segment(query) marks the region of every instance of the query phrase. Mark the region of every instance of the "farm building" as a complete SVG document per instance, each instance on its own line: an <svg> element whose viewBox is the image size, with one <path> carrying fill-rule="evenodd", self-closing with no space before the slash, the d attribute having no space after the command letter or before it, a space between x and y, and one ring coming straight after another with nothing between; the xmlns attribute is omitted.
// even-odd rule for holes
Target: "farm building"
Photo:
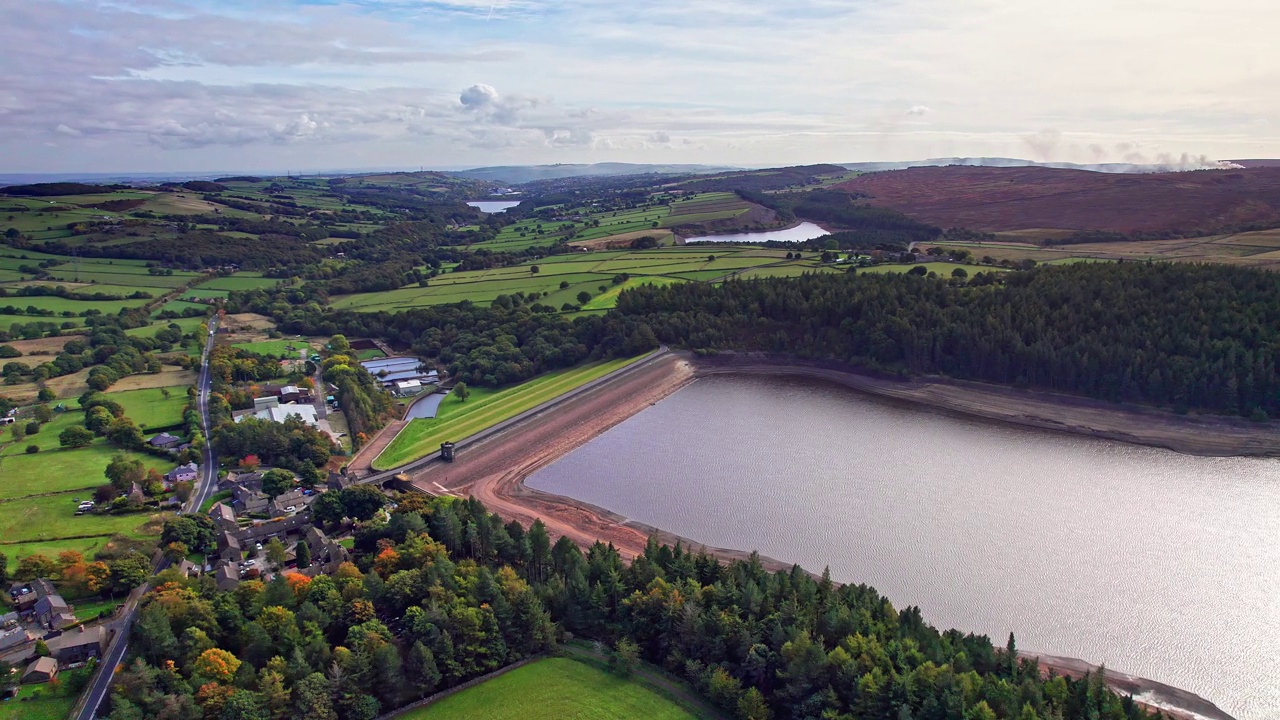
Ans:
<svg viewBox="0 0 1280 720"><path fill-rule="evenodd" d="M282 423L290 416L296 416L305 423L314 427L318 426L318 420L315 407L309 404L284 404L265 408L239 414L234 418L236 422L241 422L246 417L252 417L273 422Z"/></svg>
<svg viewBox="0 0 1280 720"><path fill-rule="evenodd" d="M146 442L152 447L166 450L176 448L184 442L181 438L170 434L166 432L162 432Z"/></svg>
<svg viewBox="0 0 1280 720"><path fill-rule="evenodd" d="M426 368L419 359L408 357L390 357L365 361L360 364L387 388L395 388L398 383L416 380L421 385L439 383L439 377L437 372Z"/></svg>
<svg viewBox="0 0 1280 720"><path fill-rule="evenodd" d="M58 673L58 663L53 657L40 657L31 663L23 674L21 680L22 684L41 683L46 683L53 679Z"/></svg>

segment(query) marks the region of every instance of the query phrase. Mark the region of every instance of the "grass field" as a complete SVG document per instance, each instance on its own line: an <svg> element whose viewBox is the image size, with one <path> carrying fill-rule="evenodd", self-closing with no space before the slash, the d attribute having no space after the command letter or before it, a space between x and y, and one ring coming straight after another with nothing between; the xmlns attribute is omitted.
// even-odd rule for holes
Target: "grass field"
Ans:
<svg viewBox="0 0 1280 720"><path fill-rule="evenodd" d="M278 279L264 278L255 273L237 273L228 277L221 277L202 283L197 287L205 289L231 291L236 290L245 290L272 287L279 283Z"/></svg>
<svg viewBox="0 0 1280 720"><path fill-rule="evenodd" d="M5 454L0 457L0 499L18 502L35 495L89 490L107 482L104 471L113 455L120 453L141 460L146 467L154 468L163 473L173 468L175 463L155 456L124 452L107 444L105 440L100 439L86 448L46 450L36 454L27 454L20 449L6 448ZM65 516L65 520L55 520L47 527L31 526L31 530L60 531L68 523L78 524L90 516L73 517L74 504L68 500L65 506L48 496L50 503L55 505L54 516ZM0 503L0 527L6 527L4 517L10 514L9 503ZM0 534L5 541L27 539L29 534L10 535L8 529ZM71 534L92 534L99 531L86 531L86 533L70 532L46 537L56 537ZM17 445L24 446L30 444L25 440Z"/></svg>
<svg viewBox="0 0 1280 720"><path fill-rule="evenodd" d="M0 702L0 720L66 720L77 698L52 692L46 684L21 686L18 696L12 700Z"/></svg>
<svg viewBox="0 0 1280 720"><path fill-rule="evenodd" d="M582 306L582 310L604 310L616 307L618 296L625 290L647 285L663 286L677 283L682 281L672 278L660 277L630 279L622 284L613 287L609 290L597 296Z"/></svg>
<svg viewBox="0 0 1280 720"><path fill-rule="evenodd" d="M403 429L373 462L374 469L391 469L438 451L441 442L462 440L638 360L632 358L593 363L547 374L518 385L504 389L472 388L470 397L465 403L451 393L441 404L436 419L414 419Z"/></svg>
<svg viewBox="0 0 1280 720"><path fill-rule="evenodd" d="M265 341L240 343L233 344L233 347L253 353L269 357L277 357L286 356L291 359L297 359L299 351L310 347L309 343L299 340L269 340ZM294 350L288 350L291 346Z"/></svg>
<svg viewBox="0 0 1280 720"><path fill-rule="evenodd" d="M168 427L182 423L182 414L187 402L187 386L176 386L164 388L151 388L109 393L110 397L125 408L125 414L132 419L143 429ZM167 389L169 397L164 396Z"/></svg>
<svg viewBox="0 0 1280 720"><path fill-rule="evenodd" d="M589 664L568 658L548 658L527 665L415 711L399 716L404 720L558 720L606 718L613 720L695 720L699 717L646 685L609 674Z"/></svg>
<svg viewBox="0 0 1280 720"><path fill-rule="evenodd" d="M611 307L611 299L595 302L602 295L615 297L613 281L618 274L627 274L633 282L647 280L674 282L682 280L715 281L753 269L782 270L796 274L821 267L814 257L798 260L785 258L786 251L746 247L730 248L674 247L638 251L624 250L559 255L515 266L464 272L448 272L430 280L429 287L411 286L385 292L356 294L334 298L333 308L371 312L386 311L392 312L423 306L469 301L486 306L500 294L540 293L540 303L559 309L567 303L577 306L579 293L586 292L591 296L587 310ZM532 265L538 265L539 273L531 272Z"/></svg>

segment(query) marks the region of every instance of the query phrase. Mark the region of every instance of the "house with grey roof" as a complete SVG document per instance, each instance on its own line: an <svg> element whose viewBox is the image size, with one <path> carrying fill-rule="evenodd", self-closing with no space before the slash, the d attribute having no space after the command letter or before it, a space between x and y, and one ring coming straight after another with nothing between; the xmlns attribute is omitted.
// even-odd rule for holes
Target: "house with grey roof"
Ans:
<svg viewBox="0 0 1280 720"><path fill-rule="evenodd" d="M193 462L188 462L171 470L165 475L165 479L168 483L185 482L193 482L197 479L199 472L199 466Z"/></svg>
<svg viewBox="0 0 1280 720"><path fill-rule="evenodd" d="M82 627L45 641L52 655L63 666L84 662L91 658L101 657L106 640L106 632L104 627L100 625Z"/></svg>
<svg viewBox="0 0 1280 720"><path fill-rule="evenodd" d="M214 505L209 514L214 523L216 528L220 531L229 532L234 532L238 530L238 526L235 513L232 508L224 503L219 502Z"/></svg>
<svg viewBox="0 0 1280 720"><path fill-rule="evenodd" d="M184 442L181 438L166 432L161 432L147 441L148 445L154 448L169 450L175 449Z"/></svg>
<svg viewBox="0 0 1280 720"><path fill-rule="evenodd" d="M260 492L242 486L233 489L232 498L232 506L236 513L263 513L267 511L269 503L267 496Z"/></svg>

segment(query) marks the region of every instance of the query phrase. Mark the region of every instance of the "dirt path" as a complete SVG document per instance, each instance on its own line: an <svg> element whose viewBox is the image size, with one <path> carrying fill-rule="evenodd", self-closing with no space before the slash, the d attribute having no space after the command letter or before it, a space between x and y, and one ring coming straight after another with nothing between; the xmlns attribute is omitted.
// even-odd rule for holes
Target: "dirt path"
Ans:
<svg viewBox="0 0 1280 720"><path fill-rule="evenodd" d="M347 465L347 474L353 477L360 477L372 473L371 464L390 443L401 430L408 425L409 420L399 420L388 423L364 446L358 450Z"/></svg>

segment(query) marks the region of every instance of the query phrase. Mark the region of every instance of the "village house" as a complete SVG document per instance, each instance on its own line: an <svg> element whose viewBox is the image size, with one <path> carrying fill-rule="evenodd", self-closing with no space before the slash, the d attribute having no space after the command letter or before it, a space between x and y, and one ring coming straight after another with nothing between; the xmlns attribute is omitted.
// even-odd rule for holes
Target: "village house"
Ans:
<svg viewBox="0 0 1280 720"><path fill-rule="evenodd" d="M310 526L304 531L302 542L307 543L312 556L312 566L306 569L306 573L313 576L323 573L329 573L335 571L340 564L350 560L350 555L346 548L330 538L321 530L314 526Z"/></svg>
<svg viewBox="0 0 1280 720"><path fill-rule="evenodd" d="M267 511L269 503L267 496L262 493L242 486L232 489L232 507L237 514L252 514L263 513Z"/></svg>
<svg viewBox="0 0 1280 720"><path fill-rule="evenodd" d="M237 568L237 564L231 561L223 560L216 565L214 571L214 578L216 586L219 591L229 591L235 589L238 585L240 580Z"/></svg>
<svg viewBox="0 0 1280 720"><path fill-rule="evenodd" d="M34 620L42 625L56 630L61 629L75 623L75 618L65 600L56 592L39 599L34 607Z"/></svg>
<svg viewBox="0 0 1280 720"><path fill-rule="evenodd" d="M231 507L223 503L219 502L214 505L209 514L214 522L216 529L222 532L234 532L238 530L238 525L235 514Z"/></svg>
<svg viewBox="0 0 1280 720"><path fill-rule="evenodd" d="M38 601L49 596L58 594L50 581L42 577L28 582L16 582L11 585L9 592L14 609L19 613L23 613L34 608Z"/></svg>
<svg viewBox="0 0 1280 720"><path fill-rule="evenodd" d="M101 657L106 638L106 632L104 626L96 625L91 627L81 626L76 630L71 631L46 641L52 656L63 666L86 662L91 658Z"/></svg>
<svg viewBox="0 0 1280 720"><path fill-rule="evenodd" d="M180 482L194 482L198 476L199 472L199 466L193 462L189 462L173 469L165 475L166 482L170 484Z"/></svg>
<svg viewBox="0 0 1280 720"><path fill-rule="evenodd" d="M307 507L315 497L306 495L300 490L294 489L278 496L271 501L270 508L272 517L280 517L293 514Z"/></svg>
<svg viewBox="0 0 1280 720"><path fill-rule="evenodd" d="M154 448L169 450L174 450L184 442L181 438L170 434L166 432L162 432L147 441L148 445Z"/></svg>
<svg viewBox="0 0 1280 720"><path fill-rule="evenodd" d="M220 537L218 542L219 554L220 559L236 563L240 562L243 557L243 548L239 539L236 535L231 532L224 531Z"/></svg>
<svg viewBox="0 0 1280 720"><path fill-rule="evenodd" d="M0 631L0 652L4 652L21 645L32 639L28 632L23 628L18 627L12 629Z"/></svg>

